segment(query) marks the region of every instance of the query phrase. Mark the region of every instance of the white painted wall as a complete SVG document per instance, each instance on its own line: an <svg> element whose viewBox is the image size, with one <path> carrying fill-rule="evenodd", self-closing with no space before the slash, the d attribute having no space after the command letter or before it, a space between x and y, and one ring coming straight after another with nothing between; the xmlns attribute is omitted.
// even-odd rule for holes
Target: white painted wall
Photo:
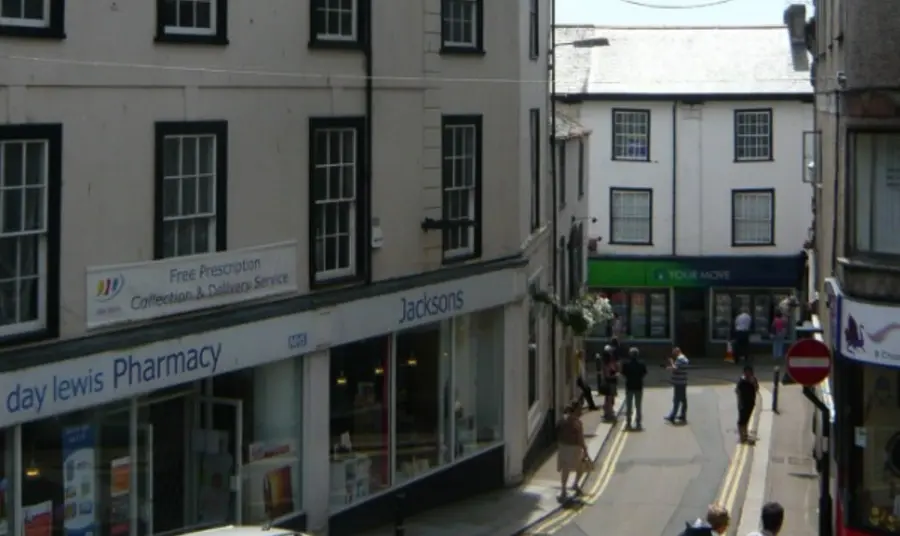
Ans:
<svg viewBox="0 0 900 536"><path fill-rule="evenodd" d="M61 281L61 332L64 339L84 333L85 267L152 260L154 121L225 119L229 124L229 185L228 244L231 249L286 240L299 240L298 280L305 291L308 267L307 195L308 117L364 114L364 60L361 52L309 49L309 3L295 0L268 0L264 2L229 2L228 46L154 44L155 2L67 4L65 40L57 41L0 38L0 123L63 123L63 163ZM440 233L420 230L423 217L441 217L440 114L484 114L483 260L516 253L528 242L528 254L548 255L536 236L529 242L529 178L528 108L540 107L545 118L548 100L546 79L550 1L541 1L541 59L528 58L528 2L514 6L486 3L484 36L486 55L440 56L440 0L395 0L374 4L374 101L373 216L379 218L385 241L372 260L375 281L441 268Z"/></svg>
<svg viewBox="0 0 900 536"><path fill-rule="evenodd" d="M761 101L713 102L692 106L679 104L676 110L677 140L676 225L673 229L673 102L587 102L578 106L579 121L591 130L591 164L590 215L598 219L591 227L593 236L603 237L597 253L606 254L650 255L772 255L797 253L803 246L812 217L810 187L801 182L803 132L813 127L813 109L811 104L796 102ZM775 188L775 246L747 247L731 247L731 190L739 188ZM610 206L609 193L612 187L653 188L653 245L609 245ZM773 162L735 163L733 159L733 126L735 109L773 108ZM612 134L611 117L613 108L647 109L651 112L650 141L650 162L612 161ZM675 232L676 252L672 247L672 233Z"/></svg>

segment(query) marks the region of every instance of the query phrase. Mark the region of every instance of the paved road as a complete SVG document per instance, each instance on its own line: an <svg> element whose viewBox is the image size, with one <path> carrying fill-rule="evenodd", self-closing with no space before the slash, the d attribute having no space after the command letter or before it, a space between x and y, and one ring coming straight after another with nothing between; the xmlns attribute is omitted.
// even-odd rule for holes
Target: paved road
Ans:
<svg viewBox="0 0 900 536"><path fill-rule="evenodd" d="M732 459L737 452L752 450L737 447L735 424L736 406L732 380L735 373L728 371L719 378L707 377L702 385L692 385L689 389L689 423L684 426L672 426L662 419L670 410L671 395L668 387L648 388L645 393L644 432L626 432L619 427L600 458L611 460L606 479L602 462L597 467L599 486L588 486L589 496L583 508L571 510L555 521L535 526L529 534L567 536L606 536L620 534L675 536L682 531L686 522L704 516L709 503L725 500L737 525L750 455L740 456L738 460L745 460L739 480L728 486L730 493L722 493L723 483L728 475Z"/></svg>

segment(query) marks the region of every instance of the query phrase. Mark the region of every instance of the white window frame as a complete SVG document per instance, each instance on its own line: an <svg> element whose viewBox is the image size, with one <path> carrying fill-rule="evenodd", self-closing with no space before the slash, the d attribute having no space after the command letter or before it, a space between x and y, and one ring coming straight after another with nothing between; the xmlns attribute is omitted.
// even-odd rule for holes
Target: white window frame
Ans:
<svg viewBox="0 0 900 536"><path fill-rule="evenodd" d="M732 190L732 242L734 246L768 246L774 244L774 215L775 199L774 190ZM751 237L741 236L741 225L757 226L764 223L768 231L765 236ZM769 214L758 217L753 214L748 215L746 205L740 205L751 201L764 203L768 207L763 211ZM750 212L757 212L755 209Z"/></svg>
<svg viewBox="0 0 900 536"><path fill-rule="evenodd" d="M41 236L38 241L38 264L37 268L38 288L37 319L33 320L6 325L0 325L0 338L24 334L39 331L47 327L48 275L49 205L50 186L49 173L49 167L50 139L13 139L0 140L0 151L5 151L8 145L21 145L35 143L43 144L43 171L42 184L44 192L41 209L43 222L43 231L23 231L4 233L2 229L2 216L0 216L0 238L19 237L37 234ZM0 203L2 203L2 197L20 188L7 188L0 186ZM23 155L22 181L26 172L27 162ZM0 176L0 185L6 184L5 177ZM25 219L25 211L23 206L22 218ZM18 314L18 303L16 303L17 310Z"/></svg>
<svg viewBox="0 0 900 536"><path fill-rule="evenodd" d="M772 153L773 149L772 138L772 124L773 114L771 109L749 109L745 110L736 110L734 116L734 161L739 162L750 162L769 161L773 158ZM757 128L764 123L766 129L764 133L757 131L749 133L746 129ZM747 156L747 151L758 151L755 155ZM751 119L755 121L753 126L748 124ZM740 155L743 150L744 154Z"/></svg>
<svg viewBox="0 0 900 536"><path fill-rule="evenodd" d="M205 36L215 36L217 33L217 20L218 0L174 0L176 3L187 2L194 4L196 11L196 4L201 2L210 4L210 25L208 28L194 27L188 27L175 25L165 24L164 29L165 34L170 35Z"/></svg>
<svg viewBox="0 0 900 536"><path fill-rule="evenodd" d="M320 254L318 247L318 240L339 237L342 233L326 235L322 225L322 236L312 236L313 242L312 247L315 254L314 278L317 283L352 276L357 273L357 242L360 238L357 234L357 210L359 201L358 180L360 169L359 138L361 134L355 126L335 126L329 127L317 128L310 134L316 138L323 134L327 135L327 144L333 143L332 135L336 137L338 143L344 144L344 135L350 132L353 160L349 161L331 162L313 162L313 174L310 180L318 180L319 171L324 170L326 174L336 171L340 174L348 165L353 167L353 197L344 196L342 191L336 198L330 197L328 179L324 189L312 189L325 192L327 197L320 199L312 197L313 213L311 217L316 218L318 208L334 204L349 204L346 225L348 237L348 265L318 270L318 262L324 263L327 256L325 252L328 241L324 243ZM342 147L339 153L342 157L345 153ZM331 151L326 149L325 154L331 155ZM336 253L335 259L339 259L340 255ZM323 211L322 217L328 217Z"/></svg>
<svg viewBox="0 0 900 536"><path fill-rule="evenodd" d="M637 245L652 245L653 227L653 189L622 188L612 187L610 191L610 244ZM621 225L646 221L647 229L646 238L626 236L617 236L617 228L621 234ZM646 200L646 215L640 215L632 213L621 214L625 210L622 205L626 198L631 198L635 207L638 201Z"/></svg>
<svg viewBox="0 0 900 536"><path fill-rule="evenodd" d="M479 17L478 2L481 0L442 0L442 5L444 9L441 15L442 21L442 25L453 27L462 27L461 25L467 24L466 14L470 16L469 23L471 23L471 41L458 41L450 39L449 32L445 32L444 36L443 45L448 47L471 48L478 48L478 33L479 27L482 22ZM467 9L469 13L465 13Z"/></svg>
<svg viewBox="0 0 900 536"><path fill-rule="evenodd" d="M198 249L195 243L191 253L183 255L178 255L178 233L176 228L173 255L167 255L163 258L173 258L210 253L217 251L218 200L219 172L217 168L219 145L220 141L218 136L213 133L201 133L197 134L168 134L164 136L162 142L164 146L169 141L176 140L179 145L178 175L166 175L167 166L165 159L167 152L163 149L163 160L161 183L163 204L165 208L166 188L178 183L175 187L179 188L179 215L166 215L164 208L162 218L162 225L164 230L167 223L190 221L206 220L208 225L207 234L208 243L205 249ZM183 213L182 184L184 180L196 180L194 201L196 211L191 213ZM195 160L196 172L187 174L182 169L184 144L186 139L193 139L195 147ZM210 212L200 212L199 181L207 177L211 177L210 188ZM201 173L200 168L201 156L200 145L201 139L210 139L212 143L212 154L208 156L211 164L211 173Z"/></svg>
<svg viewBox="0 0 900 536"><path fill-rule="evenodd" d="M650 135L651 123L650 110L630 109L612 109L612 160L623 161L645 162L650 160ZM639 149L643 147L643 152Z"/></svg>
<svg viewBox="0 0 900 536"><path fill-rule="evenodd" d="M19 0L22 4L24 14L24 4L28 2L42 2L43 11L43 15L41 19L32 19L21 17L12 17L2 16L2 12L0 12L0 26L7 26L27 28L50 28L50 20L51 0Z"/></svg>
<svg viewBox="0 0 900 536"><path fill-rule="evenodd" d="M317 28L316 39L323 41L350 42L354 42L358 40L358 28L359 4L358 0L352 0L351 15L351 29L349 34L340 33L336 34L328 33L328 27L327 22L322 28ZM326 11L326 19L332 11L338 17L344 10L339 7L341 6L333 7L329 4L341 2L338 0L315 0L314 9L317 13Z"/></svg>
<svg viewBox="0 0 900 536"><path fill-rule="evenodd" d="M471 255L475 253L476 238L476 228L479 216L476 212L476 198L478 194L479 168L478 148L481 142L477 125L469 123L453 123L443 125L443 130L463 131L465 135L471 135L474 141L471 145L473 154L458 153L455 142L450 144L442 144L442 158L445 167L449 164L451 171L448 185L445 178L442 182L442 201L445 212L445 220L451 221L469 220L473 225L455 227L445 231L443 257L449 259ZM448 197L458 192L467 192L466 214L452 217L449 212ZM455 161L462 161L469 169L471 180L470 184L464 183L465 179L456 177ZM466 234L468 246L449 247L448 243L463 243L461 232ZM455 140L455 136L450 135L451 140Z"/></svg>

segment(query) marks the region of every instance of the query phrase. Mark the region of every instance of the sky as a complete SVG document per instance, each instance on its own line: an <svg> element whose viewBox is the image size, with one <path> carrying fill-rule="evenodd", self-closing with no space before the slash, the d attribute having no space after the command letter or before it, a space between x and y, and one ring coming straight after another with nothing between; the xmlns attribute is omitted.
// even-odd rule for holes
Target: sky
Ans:
<svg viewBox="0 0 900 536"><path fill-rule="evenodd" d="M556 0L556 24L630 25L748 25L781 24L784 9L790 3L813 3L807 0L733 0L727 3L711 7L682 9L657 9L630 5L620 0ZM707 3L711 0L637 0L644 3L665 6L687 6Z"/></svg>

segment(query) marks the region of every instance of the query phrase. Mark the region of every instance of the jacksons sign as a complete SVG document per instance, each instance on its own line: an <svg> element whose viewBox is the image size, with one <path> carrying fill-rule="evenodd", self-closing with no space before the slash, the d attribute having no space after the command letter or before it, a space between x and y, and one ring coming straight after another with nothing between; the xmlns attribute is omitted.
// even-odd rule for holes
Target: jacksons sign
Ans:
<svg viewBox="0 0 900 536"><path fill-rule="evenodd" d="M95 328L124 322L150 319L297 291L297 245L291 242L212 254L168 259L144 263L106 267L88 268L86 279L86 319L88 328Z"/></svg>

